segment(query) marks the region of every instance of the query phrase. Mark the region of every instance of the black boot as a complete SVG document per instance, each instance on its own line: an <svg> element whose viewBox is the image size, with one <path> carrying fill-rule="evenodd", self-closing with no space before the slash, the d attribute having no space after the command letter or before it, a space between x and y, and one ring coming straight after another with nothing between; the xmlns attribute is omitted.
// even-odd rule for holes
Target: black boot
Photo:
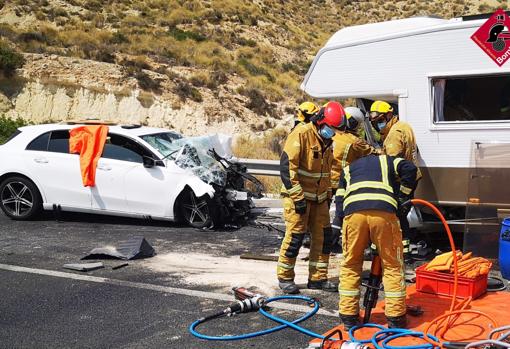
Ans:
<svg viewBox="0 0 510 349"><path fill-rule="evenodd" d="M406 315L401 315L403 316L389 317L387 315L388 328L401 328L405 329L407 326L407 319Z"/></svg>
<svg viewBox="0 0 510 349"><path fill-rule="evenodd" d="M317 289L329 292L338 292L338 284L330 281L328 280L318 280L316 281L308 280L307 287L309 289Z"/></svg>
<svg viewBox="0 0 510 349"><path fill-rule="evenodd" d="M340 318L342 322L344 325L344 330L347 331L351 329L352 327L357 326L360 324L359 316L357 315L346 315L340 314Z"/></svg>
<svg viewBox="0 0 510 349"><path fill-rule="evenodd" d="M286 294L299 294L300 292L298 287L293 280L279 280L279 286L282 291Z"/></svg>

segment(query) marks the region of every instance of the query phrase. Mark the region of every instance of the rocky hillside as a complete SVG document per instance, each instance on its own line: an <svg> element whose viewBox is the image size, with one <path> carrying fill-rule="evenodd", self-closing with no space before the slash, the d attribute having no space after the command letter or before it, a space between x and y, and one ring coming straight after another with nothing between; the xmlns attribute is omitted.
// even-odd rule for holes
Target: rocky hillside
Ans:
<svg viewBox="0 0 510 349"><path fill-rule="evenodd" d="M33 121L57 120L89 117L167 127L189 134L220 131L230 133L242 133L266 130L287 122L297 104L305 98L298 87L314 55L332 33L345 26L422 15L438 15L445 18L492 11L498 6L507 7L506 2L448 0L412 1L278 0L104 0L0 0L0 56L4 46L23 53L26 62L16 75L0 79L0 113Z"/></svg>

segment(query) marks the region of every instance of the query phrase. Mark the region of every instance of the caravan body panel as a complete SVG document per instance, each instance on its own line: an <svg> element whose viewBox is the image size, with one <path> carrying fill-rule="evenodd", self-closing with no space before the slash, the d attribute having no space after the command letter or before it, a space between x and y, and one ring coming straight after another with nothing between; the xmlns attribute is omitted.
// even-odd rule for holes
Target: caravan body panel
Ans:
<svg viewBox="0 0 510 349"><path fill-rule="evenodd" d="M371 24L342 29L334 35L316 56L302 85L302 89L311 96L317 98L366 98L398 101L400 118L410 123L414 130L419 150L420 164L424 169L425 177L418 190L426 189L426 194L420 196L436 201L466 204L472 192L470 188L473 169L479 165L475 156L477 143L504 142L509 140L510 121L485 122L481 121L434 123L434 112L432 82L433 78L460 76L486 76L510 73L510 64L500 67L470 38L485 20L464 21L460 19L446 20L434 18L412 18L401 20ZM510 162L497 158L497 167L510 168ZM502 178L510 179L510 172L501 170Z"/></svg>

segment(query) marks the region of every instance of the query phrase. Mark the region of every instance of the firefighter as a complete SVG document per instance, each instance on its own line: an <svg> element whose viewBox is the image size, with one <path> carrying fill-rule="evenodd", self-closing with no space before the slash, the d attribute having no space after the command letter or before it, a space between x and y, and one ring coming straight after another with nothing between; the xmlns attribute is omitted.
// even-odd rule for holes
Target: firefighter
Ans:
<svg viewBox="0 0 510 349"><path fill-rule="evenodd" d="M294 120L294 124L293 128L297 127L296 126L308 123L313 116L319 111L319 108L315 103L307 101L300 104L296 112L296 116Z"/></svg>
<svg viewBox="0 0 510 349"><path fill-rule="evenodd" d="M398 115L393 115L393 109L390 104L384 101L376 101L371 105L370 114L370 121L375 129L380 135L383 143L383 150L384 154L397 157L401 157L412 162L417 168L418 166L417 150L416 139L412 127L407 123L398 119ZM407 218L408 210L404 209L398 212L403 235L404 252L407 260L409 253L410 237L411 237L409 224ZM410 187L409 197L413 198L417 184L422 175L418 167L415 186Z"/></svg>
<svg viewBox="0 0 510 349"><path fill-rule="evenodd" d="M375 149L365 141L358 136L361 123L358 121L359 117L364 118L362 111L358 108L352 107L347 107L345 111L347 118L346 126L342 132L337 132L333 139L333 159L331 175L331 182L334 194L338 187L338 183L342 169L355 160L364 156L377 153ZM332 226L334 236L333 245L333 252L341 252L341 225L335 215Z"/></svg>
<svg viewBox="0 0 510 349"><path fill-rule="evenodd" d="M295 274L294 269L297 256L302 245L305 231L309 230L311 234L311 243L309 257L309 274L307 287L311 289L321 289L326 291L337 292L337 285L327 280L328 267L332 238L332 232L330 224L329 207L332 196L330 176L332 159L332 139L336 131L345 121L345 113L340 103L336 102L328 102L317 114L312 117L310 123L298 126L288 135L280 161L280 174L283 185L282 192L286 232L281 246L277 269L277 275L280 287L284 293L293 294L300 293L294 281Z"/></svg>
<svg viewBox="0 0 510 349"><path fill-rule="evenodd" d="M417 168L411 161L385 155L370 155L359 159L344 168L335 200L336 206L336 215L342 223L342 234L343 260L340 270L340 292L339 313L346 330L358 324L360 285L365 249L370 241L374 244L382 262L385 299L385 312L389 327L405 328L406 324L406 310L405 301L406 293L404 271L402 234L396 213L402 203L409 199L410 188L415 187Z"/></svg>
<svg viewBox="0 0 510 349"><path fill-rule="evenodd" d="M309 123L312 117L319 112L320 108L314 103L309 101L305 101L299 105L296 112L296 116L294 120L294 125L292 129L299 125L303 125ZM306 232L303 241L302 245L308 248L310 247L311 240L309 232Z"/></svg>

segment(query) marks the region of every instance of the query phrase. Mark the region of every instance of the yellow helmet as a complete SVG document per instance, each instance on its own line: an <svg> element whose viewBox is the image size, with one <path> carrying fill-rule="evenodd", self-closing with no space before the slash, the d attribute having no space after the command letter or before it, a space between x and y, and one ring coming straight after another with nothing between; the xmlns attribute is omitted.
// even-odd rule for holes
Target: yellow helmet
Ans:
<svg viewBox="0 0 510 349"><path fill-rule="evenodd" d="M310 118L320 110L318 106L315 103L306 101L300 104L297 110L297 114L296 117L297 121L302 122L309 122Z"/></svg>
<svg viewBox="0 0 510 349"><path fill-rule="evenodd" d="M370 109L370 112L384 113L393 112L393 109L390 104L384 101L376 100L378 101L373 102Z"/></svg>

